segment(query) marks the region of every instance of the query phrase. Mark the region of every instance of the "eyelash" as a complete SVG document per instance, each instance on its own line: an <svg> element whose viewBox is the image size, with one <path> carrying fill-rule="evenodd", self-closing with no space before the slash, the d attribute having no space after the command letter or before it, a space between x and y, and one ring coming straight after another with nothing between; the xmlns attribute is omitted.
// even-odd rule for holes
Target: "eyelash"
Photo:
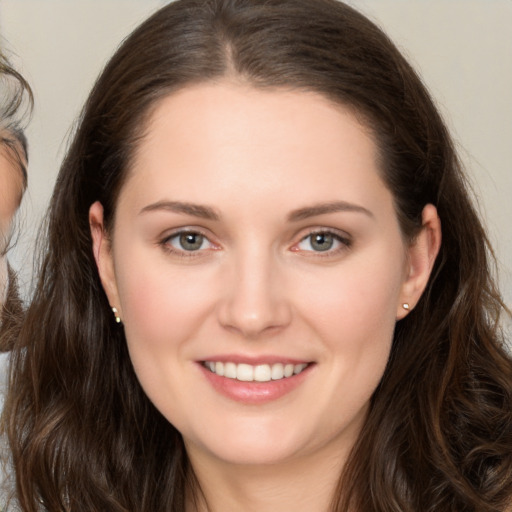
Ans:
<svg viewBox="0 0 512 512"><path fill-rule="evenodd" d="M296 244L291 249L296 252L312 253L308 256L319 257L332 257L351 248L352 244L352 239L345 235L342 235L336 231L325 229L319 229L310 232L305 236ZM328 248L324 250L305 250L300 248L299 245L308 240L316 236L327 236L331 237L334 242L340 245L335 248Z"/></svg>
<svg viewBox="0 0 512 512"><path fill-rule="evenodd" d="M192 235L199 236L203 237L203 244L205 241L214 246L214 245L210 240L208 236L199 230L195 229L184 229L173 233L166 237L159 243L165 251L175 256L181 257L183 258L198 257L202 255L206 249L189 250L176 248L171 245L171 241L174 239L178 239L182 236Z"/></svg>
<svg viewBox="0 0 512 512"><path fill-rule="evenodd" d="M317 257L331 257L347 250L351 248L352 244L352 240L347 236L342 235L334 230L322 229L318 229L310 232L305 236L301 238L299 242L293 245L291 249L293 252L312 253L308 256ZM175 256L186 258L203 256L205 250L215 250L219 247L212 243L208 236L199 230L195 229L183 229L167 236L158 243L165 251ZM193 235L203 237L202 245L205 241L214 247L205 248L201 249L201 247L195 250L190 250L175 248L171 243L172 240L186 235ZM315 236L330 236L334 242L340 245L334 249L330 247L324 250L309 250L301 249L299 245Z"/></svg>

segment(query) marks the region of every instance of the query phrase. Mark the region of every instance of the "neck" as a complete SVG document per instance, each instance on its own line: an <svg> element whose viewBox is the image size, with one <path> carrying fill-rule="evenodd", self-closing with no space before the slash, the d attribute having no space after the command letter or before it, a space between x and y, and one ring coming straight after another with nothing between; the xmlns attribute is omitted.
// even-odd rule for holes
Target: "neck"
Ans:
<svg viewBox="0 0 512 512"><path fill-rule="evenodd" d="M234 465L211 458L206 459L202 457L200 462L191 460L200 491L194 494L195 499L188 499L187 512L251 512L281 512L286 509L296 512L329 512L331 502L348 454L325 450L314 454L275 464L253 465Z"/></svg>

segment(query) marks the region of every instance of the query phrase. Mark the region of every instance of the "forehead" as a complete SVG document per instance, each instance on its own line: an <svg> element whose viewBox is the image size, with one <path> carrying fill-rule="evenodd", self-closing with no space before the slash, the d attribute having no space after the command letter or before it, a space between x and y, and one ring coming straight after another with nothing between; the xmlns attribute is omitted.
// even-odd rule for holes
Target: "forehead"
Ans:
<svg viewBox="0 0 512 512"><path fill-rule="evenodd" d="M369 203L377 199L375 195L389 194L380 177L376 146L370 130L346 107L334 103L318 93L283 89L263 90L244 85L228 83L212 83L187 87L164 98L154 109L148 123L146 133L135 153L127 180L120 197L130 195L131 199L140 203L154 201L158 195L170 194L177 200L218 203L228 199L233 205L243 195L247 206L250 199L279 198L275 208L282 206L297 207L296 203L344 199Z"/></svg>

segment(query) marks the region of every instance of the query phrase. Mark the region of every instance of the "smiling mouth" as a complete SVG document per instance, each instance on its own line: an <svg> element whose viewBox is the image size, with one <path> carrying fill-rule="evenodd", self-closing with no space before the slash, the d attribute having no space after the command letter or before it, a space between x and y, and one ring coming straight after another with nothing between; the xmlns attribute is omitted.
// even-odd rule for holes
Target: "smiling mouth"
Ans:
<svg viewBox="0 0 512 512"><path fill-rule="evenodd" d="M237 364L232 362L204 361L202 365L216 375L227 378L244 382L264 382L275 381L289 378L299 374L306 369L309 365L308 363L294 364L285 364L281 363L269 364L251 365L243 363Z"/></svg>

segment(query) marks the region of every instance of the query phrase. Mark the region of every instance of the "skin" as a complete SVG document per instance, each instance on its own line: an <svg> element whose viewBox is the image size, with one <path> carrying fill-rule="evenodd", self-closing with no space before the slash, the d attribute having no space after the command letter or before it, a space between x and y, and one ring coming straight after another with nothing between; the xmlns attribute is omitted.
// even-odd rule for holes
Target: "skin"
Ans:
<svg viewBox="0 0 512 512"><path fill-rule="evenodd" d="M6 148L0 145L0 307L3 303L7 279L7 262L5 255L10 234L12 221L21 201L22 191L22 178L18 169L16 168L8 154Z"/></svg>
<svg viewBox="0 0 512 512"><path fill-rule="evenodd" d="M188 87L165 98L155 109L119 197L112 233L105 233L101 203L92 204L90 222L99 274L111 305L116 307L122 320L133 365L144 391L164 416L182 433L192 464L210 511L327 510L338 476L362 426L371 397L385 369L396 321L408 314L401 304L415 306L426 284L440 244L440 224L435 208L429 204L423 211L423 229L413 244L406 243L400 231L391 193L380 179L373 136L349 111L314 93L281 90L263 91L229 81ZM225 396L211 385L200 362L227 356L231 357L292 359L311 363L297 386L283 396L261 403L246 403ZM176 234L185 229L206 236L198 251L185 251ZM339 237L328 251L319 251L309 235L320 232ZM215 218L204 218L189 208L176 208L176 202L207 206ZM336 208L312 208L336 203ZM196 509L206 510L201 500Z"/></svg>

